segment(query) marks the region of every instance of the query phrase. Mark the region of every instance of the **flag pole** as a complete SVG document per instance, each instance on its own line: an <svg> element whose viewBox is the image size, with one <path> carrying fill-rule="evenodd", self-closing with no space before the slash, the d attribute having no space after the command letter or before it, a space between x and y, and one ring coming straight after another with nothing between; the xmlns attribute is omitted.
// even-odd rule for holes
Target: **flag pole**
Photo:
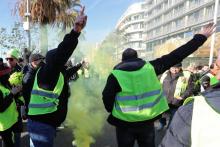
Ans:
<svg viewBox="0 0 220 147"><path fill-rule="evenodd" d="M212 34L211 41L211 45L210 54L209 61L209 65L210 67L213 62L214 47L215 43L215 37L216 33L215 32ZM217 24L218 8L219 4L219 0L215 0L215 3L214 16L213 20L214 24Z"/></svg>

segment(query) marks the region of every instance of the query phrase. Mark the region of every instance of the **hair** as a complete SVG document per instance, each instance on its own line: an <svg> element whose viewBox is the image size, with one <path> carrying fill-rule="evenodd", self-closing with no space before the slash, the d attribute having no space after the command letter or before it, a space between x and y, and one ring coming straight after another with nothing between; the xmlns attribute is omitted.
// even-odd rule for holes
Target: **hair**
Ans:
<svg viewBox="0 0 220 147"><path fill-rule="evenodd" d="M131 48L127 48L122 54L122 61L131 60L129 59L134 59L138 58L137 51Z"/></svg>

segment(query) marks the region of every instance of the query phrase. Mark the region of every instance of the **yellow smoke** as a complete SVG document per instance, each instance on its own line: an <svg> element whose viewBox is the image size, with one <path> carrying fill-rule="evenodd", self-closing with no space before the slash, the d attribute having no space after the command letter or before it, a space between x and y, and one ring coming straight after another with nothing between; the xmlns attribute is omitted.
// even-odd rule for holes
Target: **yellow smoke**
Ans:
<svg viewBox="0 0 220 147"><path fill-rule="evenodd" d="M100 55L99 49L92 49L87 58L89 62L90 66L89 68L90 78L84 78L82 74L77 81L72 83L71 88L71 96L68 105L67 124L73 129L73 133L75 138L77 147L89 147L91 143L95 143L95 138L97 135L101 135L104 124L106 117L106 115L102 101L102 96L101 94L104 87L105 81L108 75L114 64L114 63L107 53L103 53Z"/></svg>

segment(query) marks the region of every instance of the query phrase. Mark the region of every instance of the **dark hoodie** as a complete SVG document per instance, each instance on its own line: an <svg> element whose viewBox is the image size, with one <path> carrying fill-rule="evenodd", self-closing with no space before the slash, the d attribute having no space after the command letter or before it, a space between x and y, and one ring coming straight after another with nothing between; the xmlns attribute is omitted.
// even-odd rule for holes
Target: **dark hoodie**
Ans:
<svg viewBox="0 0 220 147"><path fill-rule="evenodd" d="M10 75L11 74L9 74L11 70L10 69L9 67L5 66L1 68L0 72L2 72L2 74L0 74L0 85L4 86L4 87L9 89L10 87L10 83L9 85L8 79ZM13 100L13 96L12 94L6 95L8 96L3 97L3 94L1 90L0 92L0 112L3 112L9 107Z"/></svg>
<svg viewBox="0 0 220 147"><path fill-rule="evenodd" d="M46 90L53 90L55 87L57 83L59 76L60 72L64 72L64 66L67 61L72 54L78 43L78 41L79 33L76 32L72 30L71 33L67 34L64 38L62 42L60 43L56 49L51 50L47 52L46 57L46 63L41 66L37 75L38 85L42 88ZM46 123L55 127L59 126L65 119L66 118L67 110L67 106L68 98L70 94L69 92L68 81L64 75L64 86L60 96L59 97L59 103L57 111L56 111L52 113L41 115L29 115L29 118L33 120L41 122Z"/></svg>
<svg viewBox="0 0 220 147"><path fill-rule="evenodd" d="M204 35L196 34L193 39L188 42L184 45L175 50L168 54L157 59L148 62L154 67L154 68L156 75L159 75L163 73L171 67L176 64L182 62L182 60L195 51L205 42L207 38ZM113 125L115 126L122 127L140 127L144 126L148 123L153 123L156 118L149 120L138 122L127 122L116 118L110 113L112 112L116 94L121 91L121 88L118 82L115 77L111 74L110 74L107 80L107 82L104 89L102 93L103 97L103 102L106 109L110 114L108 118L108 122ZM125 71L134 71L139 69L143 67L145 63L146 62L141 59L135 58L137 59L127 60L122 62L117 65L116 65L115 69L119 69Z"/></svg>

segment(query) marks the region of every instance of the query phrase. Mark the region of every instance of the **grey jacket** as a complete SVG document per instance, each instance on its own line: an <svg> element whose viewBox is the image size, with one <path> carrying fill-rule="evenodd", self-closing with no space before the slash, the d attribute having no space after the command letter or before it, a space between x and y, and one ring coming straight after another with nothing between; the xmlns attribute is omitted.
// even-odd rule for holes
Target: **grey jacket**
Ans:
<svg viewBox="0 0 220 147"><path fill-rule="evenodd" d="M190 147L191 145L191 125L192 119L193 105L193 101L185 105L180 107L175 114L171 123L159 147L172 147L170 146L177 147ZM218 83L218 84L212 87L201 94L202 95L205 97L210 106L220 113L220 83Z"/></svg>

